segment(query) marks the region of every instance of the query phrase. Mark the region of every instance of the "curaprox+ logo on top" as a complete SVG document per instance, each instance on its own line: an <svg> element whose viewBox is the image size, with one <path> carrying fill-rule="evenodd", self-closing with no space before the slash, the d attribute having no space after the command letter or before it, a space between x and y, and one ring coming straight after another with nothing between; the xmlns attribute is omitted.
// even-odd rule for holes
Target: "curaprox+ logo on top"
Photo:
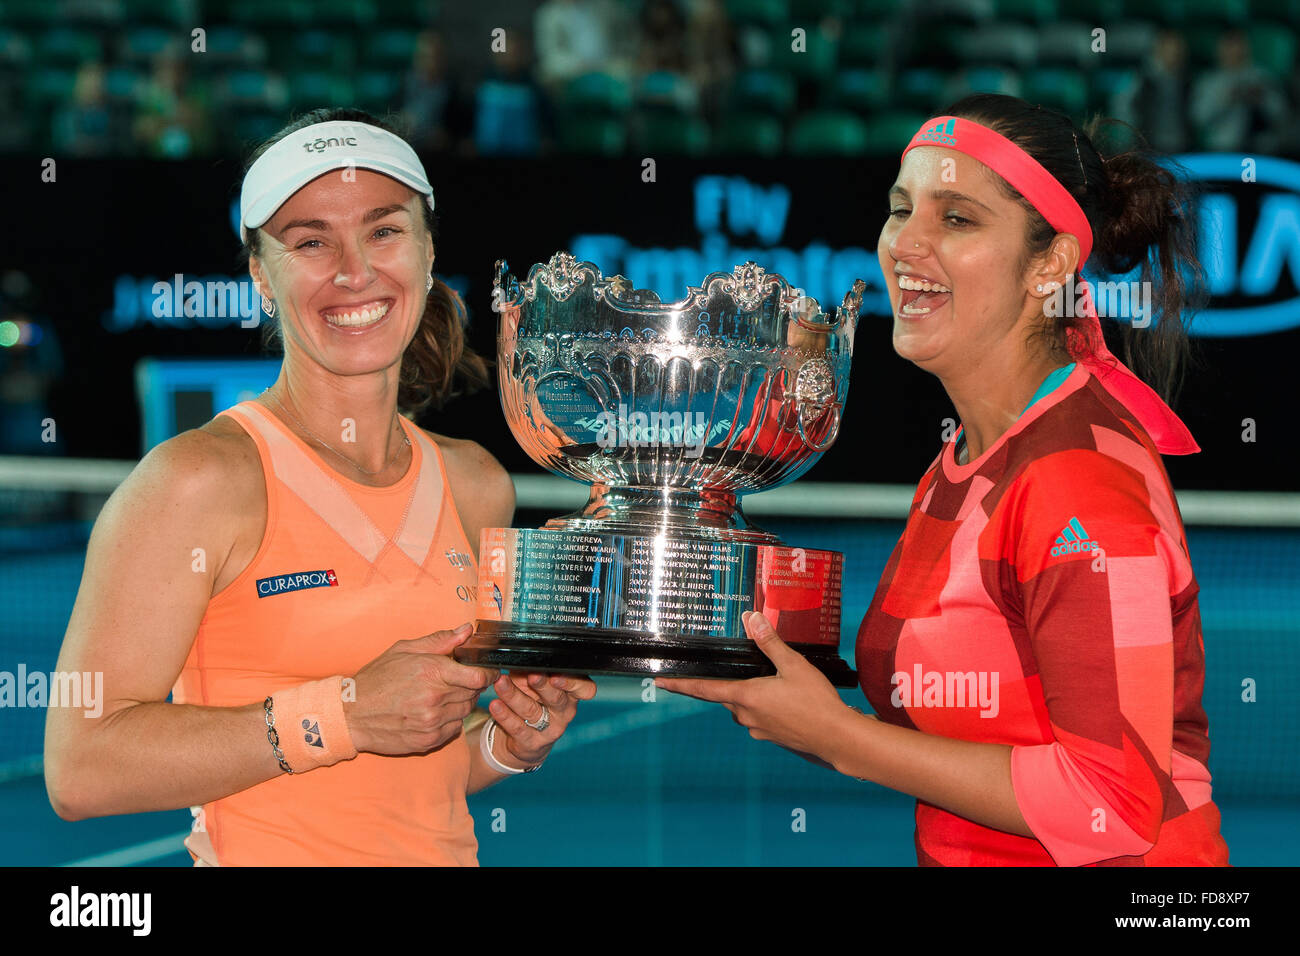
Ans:
<svg viewBox="0 0 1300 956"><path fill-rule="evenodd" d="M334 569L298 572L263 578L256 581L257 594L259 598L306 589L322 587L335 587L339 585Z"/></svg>

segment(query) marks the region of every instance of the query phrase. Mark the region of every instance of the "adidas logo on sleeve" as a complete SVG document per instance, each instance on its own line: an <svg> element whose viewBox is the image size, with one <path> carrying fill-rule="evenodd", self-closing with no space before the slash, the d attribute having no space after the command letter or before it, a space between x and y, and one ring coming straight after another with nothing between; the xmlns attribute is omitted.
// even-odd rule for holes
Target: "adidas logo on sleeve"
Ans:
<svg viewBox="0 0 1300 956"><path fill-rule="evenodd" d="M1099 543L1091 539L1077 517L1072 517L1067 525L1062 530L1050 552L1051 556L1058 556L1082 553L1091 553L1099 550Z"/></svg>

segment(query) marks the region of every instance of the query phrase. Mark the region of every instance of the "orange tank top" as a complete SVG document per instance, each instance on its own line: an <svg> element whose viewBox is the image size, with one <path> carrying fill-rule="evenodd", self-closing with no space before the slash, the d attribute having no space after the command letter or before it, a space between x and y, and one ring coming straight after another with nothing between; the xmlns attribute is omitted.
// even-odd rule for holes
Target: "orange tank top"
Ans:
<svg viewBox="0 0 1300 956"><path fill-rule="evenodd" d="M246 401L222 412L241 424L258 446L267 492L267 528L251 565L210 601L173 692L175 703L215 706L246 705L291 686L340 674L350 677L395 643L474 620L477 566L457 514L439 449L414 424L399 419L412 444L413 460L405 476L392 486L377 489L354 482L328 469L314 451L257 402ZM463 735L436 751L422 756L391 757L368 753L298 775L284 774L195 810L195 829L186 843L200 865L476 865L477 844L466 802L470 757Z"/></svg>

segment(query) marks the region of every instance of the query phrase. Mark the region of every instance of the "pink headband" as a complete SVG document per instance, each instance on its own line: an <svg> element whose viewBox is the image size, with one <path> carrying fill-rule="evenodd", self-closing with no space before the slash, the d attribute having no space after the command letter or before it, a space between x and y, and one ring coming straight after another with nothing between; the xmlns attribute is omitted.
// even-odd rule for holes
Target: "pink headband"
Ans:
<svg viewBox="0 0 1300 956"><path fill-rule="evenodd" d="M1080 245L1080 260L1075 271L1080 271L1091 253L1093 242L1092 228L1078 203L1054 176L1015 143L988 127L959 117L943 116L928 119L902 152L900 162L909 150L919 146L934 146L952 149L971 156L1002 177L1030 203L1058 233L1074 234ZM1079 360L1098 378L1102 385L1135 415L1162 454L1189 455L1201 451L1187 427L1159 396L1111 353L1106 347L1088 283L1085 279L1078 286L1084 316L1089 320L1081 341L1072 328L1071 343L1077 352L1087 353Z"/></svg>

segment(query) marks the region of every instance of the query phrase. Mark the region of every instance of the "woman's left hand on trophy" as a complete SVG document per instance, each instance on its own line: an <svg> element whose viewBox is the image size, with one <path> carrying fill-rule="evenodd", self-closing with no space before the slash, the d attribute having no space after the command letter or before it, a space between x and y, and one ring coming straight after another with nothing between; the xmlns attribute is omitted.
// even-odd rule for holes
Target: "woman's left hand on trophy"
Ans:
<svg viewBox="0 0 1300 956"><path fill-rule="evenodd" d="M576 715L579 700L591 700L596 694L596 684L588 678L571 675L552 675L536 673L512 672L500 676L494 684L498 699L491 702L489 711L507 738L505 745L513 756L526 765L541 763ZM543 705L550 720L542 731L528 725L525 721L540 722Z"/></svg>

